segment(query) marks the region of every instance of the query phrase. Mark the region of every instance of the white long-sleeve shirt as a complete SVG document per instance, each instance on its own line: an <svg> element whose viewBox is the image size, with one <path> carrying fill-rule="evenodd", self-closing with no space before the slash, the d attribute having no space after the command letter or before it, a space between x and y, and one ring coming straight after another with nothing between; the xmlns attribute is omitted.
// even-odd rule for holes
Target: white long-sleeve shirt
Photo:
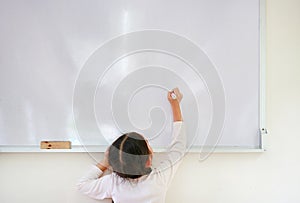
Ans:
<svg viewBox="0 0 300 203"><path fill-rule="evenodd" d="M186 136L184 124L181 120L176 122L173 122L172 141L168 148L167 159L163 160L157 168L154 168L150 174L142 176L137 180L125 180L118 176L117 174L113 173L107 175L103 175L103 172L98 167L93 165L86 175L79 180L78 187L79 191L92 198L101 200L107 198L112 198L115 203L164 203L168 186L174 175L180 163L186 148Z"/></svg>

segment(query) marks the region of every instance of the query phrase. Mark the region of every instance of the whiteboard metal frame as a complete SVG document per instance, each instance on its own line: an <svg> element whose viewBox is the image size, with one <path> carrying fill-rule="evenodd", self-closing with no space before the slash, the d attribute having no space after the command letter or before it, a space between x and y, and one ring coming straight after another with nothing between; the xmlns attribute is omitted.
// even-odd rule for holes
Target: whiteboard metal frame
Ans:
<svg viewBox="0 0 300 203"><path fill-rule="evenodd" d="M266 0L259 0L259 19L260 23L259 32L260 37L259 39L260 55L259 59L260 63L260 67L259 74L260 72L259 81L259 118L259 141L260 143L258 148L249 147L229 146L216 146L212 153L253 153L262 152L266 151L265 146L264 136L268 133L266 126L266 63ZM96 145L82 146L78 145L72 146L72 149L40 149L40 145L2 145L0 148L0 152L15 153L26 152L30 153L35 152L45 153L76 152L105 152L108 145ZM187 151L191 153L197 153L206 151L205 146L202 150L200 145L195 147L192 147ZM155 148L154 151L157 152L162 152L165 150L161 148ZM206 149L210 152L209 148Z"/></svg>
<svg viewBox="0 0 300 203"><path fill-rule="evenodd" d="M266 151L265 146L264 137L268 132L267 133L266 122L266 0L260 0L260 86L260 100L259 105L260 105L259 109L260 117L260 132L259 130L260 138L260 148L262 151Z"/></svg>

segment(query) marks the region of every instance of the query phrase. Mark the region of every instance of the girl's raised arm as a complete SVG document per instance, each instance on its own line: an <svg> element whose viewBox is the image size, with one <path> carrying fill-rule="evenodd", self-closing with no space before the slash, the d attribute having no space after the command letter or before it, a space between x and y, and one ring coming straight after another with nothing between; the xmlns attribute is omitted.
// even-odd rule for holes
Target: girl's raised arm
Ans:
<svg viewBox="0 0 300 203"><path fill-rule="evenodd" d="M167 159L163 160L157 169L158 170L158 174L163 182L164 184L168 185L174 176L186 150L186 135L185 128L181 112L180 103L182 99L183 96L177 87L170 92L168 92L168 99L170 103L172 109L173 115L173 122L172 141L168 147L167 154Z"/></svg>

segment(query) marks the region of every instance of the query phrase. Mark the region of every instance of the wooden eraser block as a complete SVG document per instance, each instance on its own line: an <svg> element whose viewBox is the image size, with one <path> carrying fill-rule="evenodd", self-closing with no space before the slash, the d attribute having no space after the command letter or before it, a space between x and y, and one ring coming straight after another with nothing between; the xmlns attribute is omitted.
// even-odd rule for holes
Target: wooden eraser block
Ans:
<svg viewBox="0 0 300 203"><path fill-rule="evenodd" d="M41 141L40 145L40 149L71 149L71 142L69 141Z"/></svg>

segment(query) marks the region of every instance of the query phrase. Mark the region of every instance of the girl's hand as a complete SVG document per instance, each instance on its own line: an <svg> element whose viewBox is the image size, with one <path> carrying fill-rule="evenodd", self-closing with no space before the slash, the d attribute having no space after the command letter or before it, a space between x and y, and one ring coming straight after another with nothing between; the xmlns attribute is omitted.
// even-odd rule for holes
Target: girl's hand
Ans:
<svg viewBox="0 0 300 203"><path fill-rule="evenodd" d="M178 88L174 88L171 92L168 92L168 99L171 105L172 110L173 114L173 119L174 123L176 121L181 121L183 120L180 107L180 103L183 97L183 96L179 90ZM172 94L175 94L176 97L174 98L173 99Z"/></svg>
<svg viewBox="0 0 300 203"><path fill-rule="evenodd" d="M102 161L97 164L97 166L101 171L105 171L108 167L109 169L109 163L108 158L109 152L109 148L108 148L105 153Z"/></svg>
<svg viewBox="0 0 300 203"><path fill-rule="evenodd" d="M176 102L180 103L183 97L182 93L181 93L177 87L172 90L173 91L168 92L168 99L171 104L175 102ZM173 93L176 97L176 98L175 100L172 96Z"/></svg>

